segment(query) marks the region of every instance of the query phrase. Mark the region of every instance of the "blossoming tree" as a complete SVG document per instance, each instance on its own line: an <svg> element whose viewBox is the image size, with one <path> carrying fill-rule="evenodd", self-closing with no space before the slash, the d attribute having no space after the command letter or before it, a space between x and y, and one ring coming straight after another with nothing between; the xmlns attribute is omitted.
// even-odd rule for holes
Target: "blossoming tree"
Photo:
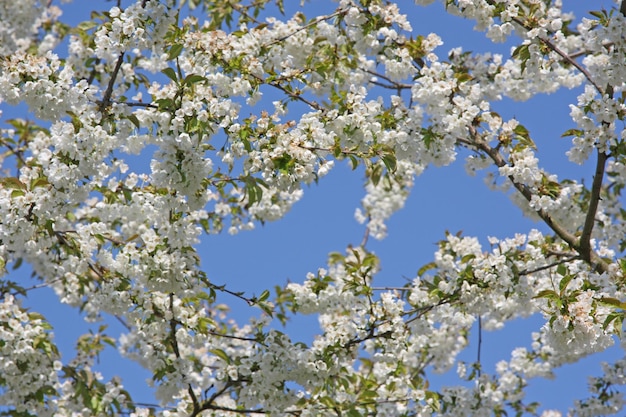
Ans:
<svg viewBox="0 0 626 417"><path fill-rule="evenodd" d="M538 405L524 395L529 378L549 378L555 369L617 344L626 345L621 329L626 309L626 211L620 194L626 182L625 90L626 68L626 21L619 5L577 19L556 0L445 0L446 11L470 20L494 42L516 42L509 55L440 50L440 37L412 30L409 16L431 1L401 2L344 0L324 5L330 12L316 16L285 13L282 0L143 0L119 4L72 28L60 22L58 8L44 0L25 0L0 4L0 100L7 105L26 105L32 119L2 120L0 193L0 411L13 416L96 416L107 415L222 416L255 415L323 416L537 415ZM196 243L221 233L235 233L284 216L303 194L303 185L318 182L343 159L365 176L365 196L356 216L366 231L364 240L329 256L328 265L295 282L254 296L214 282L201 267ZM433 257L405 286L387 287L375 281L380 261L368 247L368 238L383 239L388 218L403 206L415 179L429 165L443 168L454 160L463 147L469 168L485 170L497 190L512 192L521 211L545 224L548 234L531 229L482 247L477 238L447 234ZM570 161L596 164L588 183L562 179L540 166L537 153L542 147L520 120L506 119L494 111L494 103L506 97L521 101L564 88L579 88L578 102L570 104L572 125L563 127L563 136L571 138ZM75 359L62 359L45 316L22 305L34 284L52 287L61 301L82 310L88 320L115 316L127 330L117 341L101 330L78 338ZM458 359L474 328L495 329L514 319L540 313L546 323L533 334L530 348L518 348L490 374L477 361L467 365ZM158 404L138 404L121 379L102 380L93 368L98 354L108 343L152 373ZM625 383L626 359L605 365L605 375L592 380L589 396L572 404L571 415L604 415L619 412L624 404L618 386ZM295 315L317 315L321 330L310 345L292 341L279 325ZM258 307L258 316L249 323L235 323L221 305L235 300ZM465 384L435 388L429 384L431 372L456 368ZM16 282L8 271L24 263L32 267L34 283Z"/></svg>

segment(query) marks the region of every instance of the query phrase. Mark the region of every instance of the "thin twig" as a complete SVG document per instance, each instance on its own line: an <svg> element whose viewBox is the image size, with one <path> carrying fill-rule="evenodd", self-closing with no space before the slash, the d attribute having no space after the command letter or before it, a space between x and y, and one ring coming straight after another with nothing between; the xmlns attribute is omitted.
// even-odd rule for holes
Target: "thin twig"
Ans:
<svg viewBox="0 0 626 417"><path fill-rule="evenodd" d="M267 346L267 345L259 341L258 339L254 338L243 337L232 335L219 333L214 331L207 331L207 334L213 335L213 336L226 338L236 340L242 341L246 341L260 344L260 345L268 347Z"/></svg>
<svg viewBox="0 0 626 417"><path fill-rule="evenodd" d="M580 258L580 255L576 254L578 255L573 255L555 262L543 266L528 270L523 270L518 272L518 275L522 276L523 275L528 275L555 267L556 266L567 263L573 260Z"/></svg>
<svg viewBox="0 0 626 417"><path fill-rule="evenodd" d="M310 101L304 98L300 95L288 90L280 84L274 81L268 82L261 77L257 76L258 75L251 74L252 77L256 79L263 84L269 85L276 88L280 90L286 94L293 99L300 101L306 104L312 108L319 111L324 111L323 107L316 103Z"/></svg>
<svg viewBox="0 0 626 417"><path fill-rule="evenodd" d="M573 66L577 69L583 74L590 84L592 84L597 91L602 95L604 94L604 90L593 80L593 78L586 68L585 68L565 52L556 46L551 40L538 36L537 38L543 43L550 49L559 55L565 61ZM532 28L527 27L522 20L516 17L512 17L512 21L516 23L523 28L528 31Z"/></svg>
<svg viewBox="0 0 626 417"><path fill-rule="evenodd" d="M377 72L365 69L359 68L362 71L366 73L375 77L381 78L390 83L392 85L386 85L382 83L375 81L370 80L369 82L371 83L385 88L398 90L405 89L409 89L413 86L410 84L401 83L394 81L390 78Z"/></svg>
<svg viewBox="0 0 626 417"><path fill-rule="evenodd" d="M391 287L371 287L369 288L373 291L398 291L402 292L411 291L413 290L413 288L403 287L393 287L389 286Z"/></svg>
<svg viewBox="0 0 626 417"><path fill-rule="evenodd" d="M250 298L245 297L242 292L237 292L227 289L225 284L221 285L217 285L206 281L206 284L212 289L226 293L246 302L249 306L253 306L256 304L254 300Z"/></svg>
<svg viewBox="0 0 626 417"><path fill-rule="evenodd" d="M2 141L2 145L6 147L9 151L11 153L19 160L22 165L26 165L26 161L23 157L23 153L25 149L19 148L16 150L7 142L6 141Z"/></svg>
<svg viewBox="0 0 626 417"><path fill-rule="evenodd" d="M263 46L270 46L274 44L279 43L284 41L290 37L302 31L314 26L323 21L328 20L334 17L347 13L348 9L340 9L329 15L319 17L313 21L284 36L276 39Z"/></svg>
<svg viewBox="0 0 626 417"><path fill-rule="evenodd" d="M259 413L266 414L267 412L262 409L250 410L252 409L233 409L213 404L217 398L225 393L233 384L232 380L228 380L221 389L213 393L210 398L203 402L203 404L196 410L194 407L194 411L191 416L194 417L199 415L202 411L209 410L230 411L228 412L247 414Z"/></svg>
<svg viewBox="0 0 626 417"><path fill-rule="evenodd" d="M114 316L117 320L126 330L130 331L132 330L131 326L126 323L120 316L116 315Z"/></svg>
<svg viewBox="0 0 626 417"><path fill-rule="evenodd" d="M479 315L478 320L478 336L477 357L477 362L480 366L481 361L481 357L482 337L482 319ZM481 372L481 367L479 366L477 370L478 375L480 378Z"/></svg>
<svg viewBox="0 0 626 417"><path fill-rule="evenodd" d="M370 232L369 226L365 228L365 231L362 240L360 244L360 247L365 247L367 243L369 238ZM368 220L371 220L371 216L368 216Z"/></svg>
<svg viewBox="0 0 626 417"><path fill-rule="evenodd" d="M568 54L569 57L573 59L578 58L582 56L585 56L591 53L591 51L585 50L579 50L579 51ZM613 46L615 42L608 42L602 44L602 47L607 49Z"/></svg>
<svg viewBox="0 0 626 417"><path fill-rule="evenodd" d="M110 104L111 103L128 106L129 107L141 107L158 109L159 107L156 105L150 103L134 102L123 102L114 100L110 100Z"/></svg>

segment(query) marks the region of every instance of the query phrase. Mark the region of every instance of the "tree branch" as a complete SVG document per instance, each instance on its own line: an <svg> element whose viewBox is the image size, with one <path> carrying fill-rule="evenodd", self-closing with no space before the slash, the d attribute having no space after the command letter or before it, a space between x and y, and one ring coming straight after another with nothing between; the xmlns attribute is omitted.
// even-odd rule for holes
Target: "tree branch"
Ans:
<svg viewBox="0 0 626 417"><path fill-rule="evenodd" d="M554 52L558 54L562 59L568 63L573 66L583 74L590 84L592 84L597 91L602 95L604 92L602 88L594 81L591 75L585 68L566 53L559 48L548 39L538 36L537 38L550 49ZM517 17L513 17L511 20L526 30L528 31L532 29L525 25L523 21Z"/></svg>
<svg viewBox="0 0 626 417"><path fill-rule="evenodd" d="M608 266L606 262L590 248L584 252L581 246L581 242L575 235L570 232L562 225L554 220L550 214L544 210L542 209L536 211L540 218L564 241L573 249L577 251L582 259L589 263L593 269L600 273L608 272ZM473 141L460 141L464 143L471 145L484 152L492 159L497 167L503 167L508 164L500 153L498 149L492 147L481 139L475 129L471 127L471 133L473 137ZM514 176L507 176L517 190L522 194L527 201L531 201L533 194L529 187L515 180Z"/></svg>
<svg viewBox="0 0 626 417"><path fill-rule="evenodd" d="M278 89L293 99L300 101L306 104L312 108L319 111L324 111L323 107L316 103L310 101L302 97L301 94L297 94L292 91L290 91L285 87L276 81L272 81L268 82L263 78L253 74L250 75L263 84L269 85Z"/></svg>
<svg viewBox="0 0 626 417"><path fill-rule="evenodd" d="M170 319L170 333L171 345L174 352L176 358L180 359L181 357L176 336L177 319ZM187 383L188 388L187 390L192 401L195 416L197 413L200 409L200 405L196 396L190 383ZM173 318L174 316L174 295L172 292L169 296L169 308Z"/></svg>
<svg viewBox="0 0 626 417"><path fill-rule="evenodd" d="M111 98L115 82L120 69L123 62L124 52L121 52L116 63L115 67L113 71L102 100L99 107L100 111L103 112L108 107L111 102Z"/></svg>
<svg viewBox="0 0 626 417"><path fill-rule="evenodd" d="M578 245L580 249L579 253L584 260L591 263L591 248L590 243L592 232L595 222L595 218L598 208L603 181L606 163L608 157L606 153L599 151L596 166L595 172L591 189L591 193L589 201L589 206L586 215L585 221Z"/></svg>
<svg viewBox="0 0 626 417"><path fill-rule="evenodd" d="M264 46L270 46L279 43L300 32L314 26L323 21L328 20L334 17L347 13L348 9L338 9L334 13L327 15L318 17L318 18L290 33L282 37L276 39L272 41Z"/></svg>
<svg viewBox="0 0 626 417"><path fill-rule="evenodd" d="M481 316L478 316L478 333L477 354L477 362L478 366L477 371L479 377L481 374L481 358L482 336L482 321Z"/></svg>
<svg viewBox="0 0 626 417"><path fill-rule="evenodd" d="M412 89L412 84L401 83L394 81L388 77L382 74L369 70L360 68L360 70L374 77L381 78L388 82L391 85L387 85L380 82L370 80L369 82L376 85L380 86L384 88L397 90L406 89Z"/></svg>
<svg viewBox="0 0 626 417"><path fill-rule="evenodd" d="M522 270L518 272L518 275L522 276L523 275L528 275L545 270L549 269L554 267L571 261L580 258L579 254L574 256L570 256L560 260L543 266L528 270Z"/></svg>

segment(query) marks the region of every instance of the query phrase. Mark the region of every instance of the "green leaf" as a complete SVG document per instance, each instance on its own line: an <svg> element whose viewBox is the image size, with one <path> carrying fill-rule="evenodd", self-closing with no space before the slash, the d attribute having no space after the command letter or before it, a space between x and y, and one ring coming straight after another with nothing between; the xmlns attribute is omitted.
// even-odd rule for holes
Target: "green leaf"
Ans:
<svg viewBox="0 0 626 417"><path fill-rule="evenodd" d="M184 80L184 84L187 85L191 85L195 83L196 83L207 80L206 79L206 78L200 75L194 74L189 74Z"/></svg>
<svg viewBox="0 0 626 417"><path fill-rule="evenodd" d="M227 363L230 364L232 360L224 350L217 348L209 350L209 352L214 354Z"/></svg>
<svg viewBox="0 0 626 417"><path fill-rule="evenodd" d="M377 186L379 183L383 173L382 171L382 167L380 165L376 164L371 167L370 178L371 181L374 186Z"/></svg>
<svg viewBox="0 0 626 417"><path fill-rule="evenodd" d="M515 49L512 55L512 57L520 60L521 62L521 69L522 73L524 72L526 65L527 62L530 58L529 44L525 44L521 45Z"/></svg>
<svg viewBox="0 0 626 417"><path fill-rule="evenodd" d="M393 153L384 154L381 158L386 167L389 172L395 172L397 165L397 160L394 154Z"/></svg>
<svg viewBox="0 0 626 417"><path fill-rule="evenodd" d="M422 276L425 272L429 270L434 269L438 266L437 265L435 262L431 262L423 266L417 271L417 275L420 276Z"/></svg>
<svg viewBox="0 0 626 417"><path fill-rule="evenodd" d="M625 309L626 311L626 302L623 302L618 299L610 297L602 297L599 301L604 304L607 305L615 307L621 309Z"/></svg>
<svg viewBox="0 0 626 417"><path fill-rule="evenodd" d="M261 294L257 299L258 302L262 302L268 299L270 295L270 291L266 289Z"/></svg>
<svg viewBox="0 0 626 417"><path fill-rule="evenodd" d="M14 270L18 269L22 264L23 262L23 258L20 257L15 260L12 269Z"/></svg>
<svg viewBox="0 0 626 417"><path fill-rule="evenodd" d="M462 257L461 260L462 263L466 263L475 258L476 258L475 254L467 254Z"/></svg>
<svg viewBox="0 0 626 417"><path fill-rule="evenodd" d="M349 153L348 157L350 160L351 165L351 169L354 170L358 167L359 163L358 159L353 155Z"/></svg>
<svg viewBox="0 0 626 417"><path fill-rule="evenodd" d="M572 136L581 137L584 133L582 130L578 129L569 129L562 134L561 137L565 137Z"/></svg>
<svg viewBox="0 0 626 417"><path fill-rule="evenodd" d="M331 252L329 255L329 265L332 265L343 262L345 258L344 257L341 253L337 252Z"/></svg>
<svg viewBox="0 0 626 417"><path fill-rule="evenodd" d="M0 185L1 185L6 188L11 189L18 190L18 189L22 190L26 190L27 189L26 185L21 182L17 177L3 177L5 178L0 178Z"/></svg>
<svg viewBox="0 0 626 417"><path fill-rule="evenodd" d="M564 292L568 285L574 277L574 275L570 274L568 274L563 277L559 283L559 290L561 295L563 295Z"/></svg>
<svg viewBox="0 0 626 417"><path fill-rule="evenodd" d="M84 32L89 30L99 25L98 24L98 23L92 20L88 20L90 21L84 21L80 23L76 26L76 31L79 32Z"/></svg>
<svg viewBox="0 0 626 417"><path fill-rule="evenodd" d="M78 133L83 126L83 124L80 119L74 112L69 111L65 112L71 117L71 122L74 128L74 133Z"/></svg>
<svg viewBox="0 0 626 417"><path fill-rule="evenodd" d="M166 111L173 110L175 104L173 100L169 98L163 98L155 101L155 103L161 111Z"/></svg>
<svg viewBox="0 0 626 417"><path fill-rule="evenodd" d="M512 130L516 134L516 138L520 144L524 145L524 147L529 147L536 150L537 149L535 144L530 137L529 131L523 125L519 124Z"/></svg>
<svg viewBox="0 0 626 417"><path fill-rule="evenodd" d="M460 83L461 83L469 81L473 79L473 78L469 73L465 72L461 72L459 73L455 73L454 75L459 84Z"/></svg>
<svg viewBox="0 0 626 417"><path fill-rule="evenodd" d="M161 72L167 76L169 78L175 82L179 81L178 80L176 73L173 68L169 67L164 69Z"/></svg>
<svg viewBox="0 0 626 417"><path fill-rule="evenodd" d="M51 185L50 184L47 179L48 178L43 177L39 177L31 181L31 187L30 185L31 190L36 188L39 187L45 187L49 185Z"/></svg>
<svg viewBox="0 0 626 417"><path fill-rule="evenodd" d="M554 300L559 298L558 294L555 291L551 290L541 290L537 295L533 297L533 299L544 298L550 299Z"/></svg>
<svg viewBox="0 0 626 417"><path fill-rule="evenodd" d="M260 302L256 305L260 308L269 316L273 318L274 310L273 306L271 303L265 302Z"/></svg>
<svg viewBox="0 0 626 417"><path fill-rule="evenodd" d="M183 45L181 44L175 44L170 47L168 54L168 60L171 60L178 57L181 53L183 49Z"/></svg>
<svg viewBox="0 0 626 417"><path fill-rule="evenodd" d="M612 321L620 319L622 320L624 319L623 315L625 315L622 313L611 313L606 316L606 318L602 324L602 328L606 329L607 328L608 328Z"/></svg>
<svg viewBox="0 0 626 417"><path fill-rule="evenodd" d="M127 119L133 123L138 129L140 128L140 124L139 120L135 114L131 114L127 116Z"/></svg>

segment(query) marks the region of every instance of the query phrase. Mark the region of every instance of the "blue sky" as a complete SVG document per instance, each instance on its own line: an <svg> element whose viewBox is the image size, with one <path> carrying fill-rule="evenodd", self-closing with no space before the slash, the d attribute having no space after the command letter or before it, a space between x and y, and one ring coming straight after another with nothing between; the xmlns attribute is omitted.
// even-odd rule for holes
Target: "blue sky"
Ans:
<svg viewBox="0 0 626 417"><path fill-rule="evenodd" d="M233 236L227 235L205 237L199 248L203 267L214 282L227 284L231 290L259 294L262 290L287 281L302 281L307 273L325 265L328 253L334 251L343 252L348 244L359 244L365 229L354 220L354 212L363 196L363 172L352 172L346 164L338 164L337 168L317 185L305 188L304 197L284 219ZM466 236L477 236L485 245L487 236L504 237L526 232L532 228L546 229L543 225L525 218L505 194L490 191L485 185L482 176L468 177L463 166L464 155L459 155L457 162L446 168L429 168L418 178L405 208L390 220L387 239L379 242L371 240L368 246L381 258L382 270L376 278L375 285L393 285L414 278L419 267L431 261L438 240L442 239L446 230L455 233L461 229ZM537 97L526 103L507 101L495 104L495 109L506 118L515 116L527 127L538 146L541 165L558 174L559 179L567 178L591 180L592 166L581 167L568 162L565 154L570 142L559 135L571 126L568 103L575 103L576 91L566 91L554 95ZM441 4L419 9L408 1L399 1L400 8L409 14L415 34L439 33L445 43L438 51L444 56L450 48L463 45L464 50L509 52L509 46L491 44L483 34L472 31L473 23L446 15ZM583 397L586 392L586 376L600 374L599 361L620 357L620 349L613 350L559 370L555 381L531 381L528 398L540 401L545 409L553 408L565 411L573 399ZM57 341L68 359L72 357L72 344L88 327L74 310L59 304L49 289L31 291L27 305L45 314L54 327ZM507 360L513 347L530 345L530 331L537 331L544 321L536 318L512 323L501 332L483 333L482 356L487 372L499 360ZM119 373L136 401L152 402L150 391L143 387L149 374L120 358L110 349L103 354L101 370L107 377ZM114 2L75 0L70 5L59 5L65 10L62 20L72 23L89 18L92 9L108 9ZM291 324L288 332L294 340L309 341L318 327L314 318L302 318ZM566 6L574 9L579 17L609 1L565 0ZM234 298L222 298L232 306L234 316L242 320L259 311ZM5 119L25 116L16 110L0 104ZM9 274L9 279L21 278L25 283L29 274L27 266ZM464 353L465 360L473 361L477 353L474 342ZM316 14L316 0L304 6L306 17ZM114 336L122 328L111 319L111 332ZM443 383L455 380L448 377L436 378Z"/></svg>

